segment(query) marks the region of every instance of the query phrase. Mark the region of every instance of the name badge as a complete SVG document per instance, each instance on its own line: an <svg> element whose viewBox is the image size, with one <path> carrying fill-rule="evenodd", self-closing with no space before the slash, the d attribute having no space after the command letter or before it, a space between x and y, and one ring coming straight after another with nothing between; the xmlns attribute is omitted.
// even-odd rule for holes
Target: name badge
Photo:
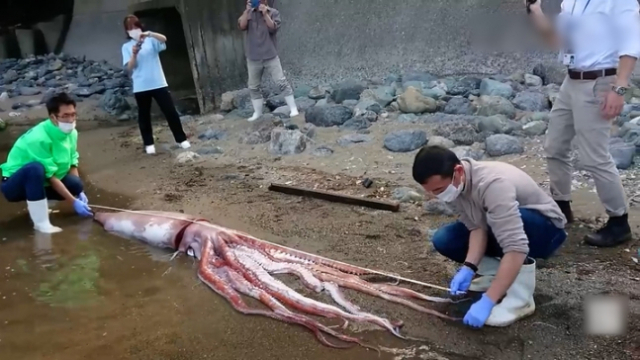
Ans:
<svg viewBox="0 0 640 360"><path fill-rule="evenodd" d="M573 54L563 54L563 65L570 66L575 64L575 55Z"/></svg>

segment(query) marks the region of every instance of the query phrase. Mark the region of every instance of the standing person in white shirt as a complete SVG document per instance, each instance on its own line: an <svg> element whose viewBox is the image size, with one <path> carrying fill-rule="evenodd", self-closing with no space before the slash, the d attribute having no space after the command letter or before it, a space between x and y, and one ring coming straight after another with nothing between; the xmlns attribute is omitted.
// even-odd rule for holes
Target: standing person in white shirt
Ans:
<svg viewBox="0 0 640 360"><path fill-rule="evenodd" d="M585 237L585 242L593 246L610 247L619 245L631 239L632 235L628 220L627 199L614 161L609 152L609 138L612 120L619 115L624 104L624 96L629 87L630 77L640 54L640 9L637 0L566 0L562 2L556 25L552 25L541 9L541 0L525 0L531 19L547 44L560 51L560 59L568 68L568 74L561 87L559 95L551 110L548 130L544 147L550 180L551 195L558 204L569 222L574 221L570 204L571 196L572 169L569 156L572 139L576 138L581 164L594 178L598 195L610 218L604 227Z"/></svg>

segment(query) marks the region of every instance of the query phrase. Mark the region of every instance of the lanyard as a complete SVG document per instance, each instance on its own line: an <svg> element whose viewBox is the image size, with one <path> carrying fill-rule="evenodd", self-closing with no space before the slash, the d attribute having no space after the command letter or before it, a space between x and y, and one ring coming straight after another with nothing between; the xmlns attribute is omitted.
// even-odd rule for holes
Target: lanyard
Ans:
<svg viewBox="0 0 640 360"><path fill-rule="evenodd" d="M584 15L585 12L591 1L592 0L587 0L587 2L582 11L581 15ZM571 15L573 15L576 5L578 1L579 0L575 0L571 11Z"/></svg>

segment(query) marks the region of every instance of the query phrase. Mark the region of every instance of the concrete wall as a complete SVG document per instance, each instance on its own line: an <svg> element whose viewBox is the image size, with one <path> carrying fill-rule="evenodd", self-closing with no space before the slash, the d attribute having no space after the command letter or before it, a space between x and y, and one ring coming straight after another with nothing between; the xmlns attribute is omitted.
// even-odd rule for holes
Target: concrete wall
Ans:
<svg viewBox="0 0 640 360"><path fill-rule="evenodd" d="M63 53L75 56L85 56L90 59L97 60L106 60L112 64L122 64L121 46L126 41L122 21L127 14L128 0L75 0L73 17L67 37L63 47Z"/></svg>
<svg viewBox="0 0 640 360"><path fill-rule="evenodd" d="M385 75L389 72L404 68L419 68L441 73L475 72L488 73L518 69L529 69L542 58L554 59L540 51L541 45L532 34L522 0L405 0L399 1L377 0L278 0L276 4L282 15L283 23L279 38L280 54L286 74L296 80L311 83L330 81L351 77L362 78ZM561 0L544 0L543 6L546 13L558 13Z"/></svg>

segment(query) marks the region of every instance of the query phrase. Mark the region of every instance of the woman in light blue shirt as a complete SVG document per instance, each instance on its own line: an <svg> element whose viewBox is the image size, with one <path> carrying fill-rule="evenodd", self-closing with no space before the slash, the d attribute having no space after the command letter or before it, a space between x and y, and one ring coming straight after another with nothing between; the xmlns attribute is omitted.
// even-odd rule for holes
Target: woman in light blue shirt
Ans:
<svg viewBox="0 0 640 360"><path fill-rule="evenodd" d="M132 14L124 18L124 26L128 40L122 47L123 64L130 73L133 84L133 91L138 107L138 122L146 153L155 154L155 149L151 123L151 103L153 98L163 113L177 143L184 149L189 148L190 144L182 127L181 121L172 99L164 74L159 56L160 52L166 49L166 37L161 34L148 31L143 31L143 27L139 19Z"/></svg>

